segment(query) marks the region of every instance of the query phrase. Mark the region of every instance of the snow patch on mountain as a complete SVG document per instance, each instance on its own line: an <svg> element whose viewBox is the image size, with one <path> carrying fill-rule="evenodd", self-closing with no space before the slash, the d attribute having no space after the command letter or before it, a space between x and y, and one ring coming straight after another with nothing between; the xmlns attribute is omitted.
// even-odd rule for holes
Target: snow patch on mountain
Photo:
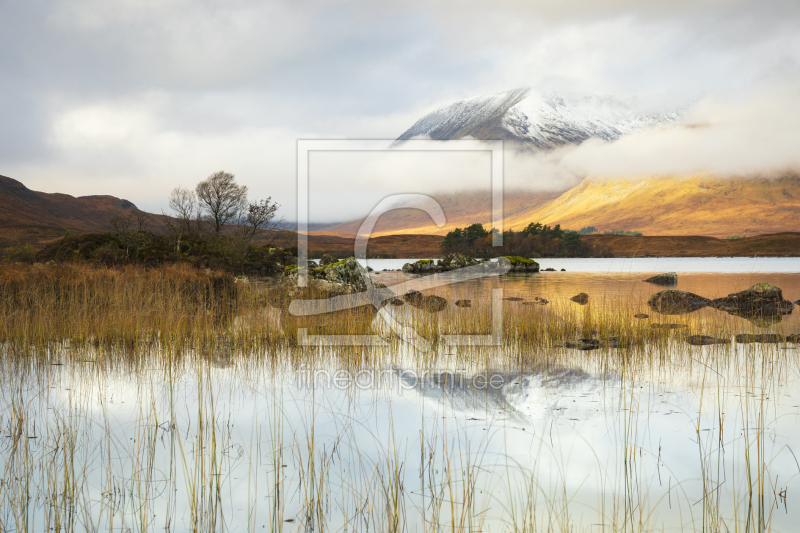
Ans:
<svg viewBox="0 0 800 533"><path fill-rule="evenodd" d="M469 98L439 108L422 118L399 137L398 142L425 135L436 140L460 139L468 136L483 140L506 140L526 151L550 150L568 144L578 144L590 138L612 141L632 132L672 122L680 118L680 111L655 112L646 110L642 102L635 98L618 98L607 95L559 95L555 93L537 93L528 88L519 88L514 90Z"/></svg>

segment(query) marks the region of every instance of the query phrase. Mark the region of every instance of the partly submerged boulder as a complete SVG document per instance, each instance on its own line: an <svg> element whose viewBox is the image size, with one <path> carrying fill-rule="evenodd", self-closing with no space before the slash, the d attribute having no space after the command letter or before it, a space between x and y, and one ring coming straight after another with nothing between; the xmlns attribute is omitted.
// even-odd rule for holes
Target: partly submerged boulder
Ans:
<svg viewBox="0 0 800 533"><path fill-rule="evenodd" d="M676 272L666 272L668 273L663 273L644 280L646 282L662 285L676 285L678 280Z"/></svg>
<svg viewBox="0 0 800 533"><path fill-rule="evenodd" d="M687 291L669 289L653 294L650 298L647 303L653 311L665 315L677 315L690 313L711 305L711 300Z"/></svg>
<svg viewBox="0 0 800 533"><path fill-rule="evenodd" d="M771 334L737 334L735 337L736 342L741 344L756 343L800 343L800 334L793 335Z"/></svg>
<svg viewBox="0 0 800 533"><path fill-rule="evenodd" d="M452 253L437 261L430 259L419 260L413 263L407 263L401 268L404 273L427 274L453 271L482 264L486 272L496 271L507 266L507 272L539 272L539 264L534 260L517 256L500 256L496 262L478 259L458 253Z"/></svg>
<svg viewBox="0 0 800 533"><path fill-rule="evenodd" d="M589 296L585 293L582 292L578 294L569 299L581 305L585 305L588 304L589 298Z"/></svg>
<svg viewBox="0 0 800 533"><path fill-rule="evenodd" d="M443 297L432 295L424 295L420 292L415 290L409 290L404 296L403 298L405 302L415 307L431 312L438 312L444 310L447 306L447 300Z"/></svg>
<svg viewBox="0 0 800 533"><path fill-rule="evenodd" d="M291 338L296 338L297 328L309 328L309 334L319 334L368 333L379 306L391 299L393 293L379 282L371 282L365 269L353 257L322 266L312 268L291 266L286 268L282 281L272 293L271 303L281 311L281 322L285 332ZM300 286L299 278L302 273L306 274L306 286ZM353 301L343 301L335 297L352 295ZM371 294L367 289L374 289ZM342 330L343 324L346 330Z"/></svg>
<svg viewBox="0 0 800 533"><path fill-rule="evenodd" d="M434 273L438 271L436 267L436 262L432 259L422 259L424 260L419 260L413 263L407 263L403 265L402 270L404 273L425 274Z"/></svg>
<svg viewBox="0 0 800 533"><path fill-rule="evenodd" d="M413 263L407 263L401 268L404 273L426 274L456 270L476 265L483 262L470 256L457 253L451 253L436 261L432 259L427 259L419 260Z"/></svg>
<svg viewBox="0 0 800 533"><path fill-rule="evenodd" d="M717 309L748 319L771 316L779 316L791 314L794 305L791 301L784 299L780 288L765 282L760 282L741 292L730 294L726 297L713 300L710 305Z"/></svg>
<svg viewBox="0 0 800 533"><path fill-rule="evenodd" d="M503 265L507 263L511 266L508 272L539 272L539 265L535 260L516 256L502 256L498 258L498 264Z"/></svg>
<svg viewBox="0 0 800 533"><path fill-rule="evenodd" d="M686 339L689 344L697 346L715 345L719 345L730 344L730 339L723 339L705 335L692 335Z"/></svg>
<svg viewBox="0 0 800 533"><path fill-rule="evenodd" d="M575 349L587 351L588 350L595 350L600 349L601 345L601 341L598 339L581 339L577 340L569 340L564 343L565 347Z"/></svg>
<svg viewBox="0 0 800 533"><path fill-rule="evenodd" d="M482 263L483 262L470 256L457 253L452 253L445 256L441 259L437 261L437 267L442 271L449 271L464 268Z"/></svg>

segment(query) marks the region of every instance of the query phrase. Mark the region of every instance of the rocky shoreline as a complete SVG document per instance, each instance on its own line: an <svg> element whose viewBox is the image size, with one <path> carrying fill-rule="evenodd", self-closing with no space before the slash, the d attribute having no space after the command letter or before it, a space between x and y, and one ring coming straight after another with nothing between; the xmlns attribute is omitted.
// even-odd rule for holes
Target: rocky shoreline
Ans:
<svg viewBox="0 0 800 533"><path fill-rule="evenodd" d="M531 259L514 256L500 256L496 262L485 259L477 259L470 256L457 253L451 253L438 260L430 259L419 260L413 263L406 263L402 268L402 272L410 274L428 274L452 271L477 265L483 265L489 269L498 268L507 263L510 267L508 272L539 272L539 264L535 261Z"/></svg>

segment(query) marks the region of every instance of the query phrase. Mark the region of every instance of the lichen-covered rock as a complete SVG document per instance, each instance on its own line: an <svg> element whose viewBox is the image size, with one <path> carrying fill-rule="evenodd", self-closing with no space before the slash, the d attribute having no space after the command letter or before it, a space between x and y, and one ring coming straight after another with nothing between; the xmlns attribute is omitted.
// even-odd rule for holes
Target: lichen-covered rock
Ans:
<svg viewBox="0 0 800 533"><path fill-rule="evenodd" d="M420 260L413 263L407 263L403 265L402 270L405 273L424 274L428 274L438 272L435 261L432 259L423 259L425 260Z"/></svg>
<svg viewBox="0 0 800 533"><path fill-rule="evenodd" d="M449 271L476 265L481 263L482 261L469 256L458 253L452 253L447 255L438 261L437 264L441 271Z"/></svg>
<svg viewBox="0 0 800 533"><path fill-rule="evenodd" d="M371 324L378 310L375 304L379 306L392 297L393 293L379 282L369 282L377 292L372 293L373 299L368 299L368 275L365 269L352 258L313 268L291 266L287 267L282 281L272 293L271 304L281 309L281 322L284 330L290 338L296 338L297 328L308 328L310 334L341 334L345 332L332 330L330 325L346 323L348 329L347 333L364 334L369 333ZM342 302L334 300L336 296L353 295L358 298L358 293L365 293L363 302L350 302L343 306ZM298 286L298 278L303 271L308 274L306 287ZM290 310L293 301L300 303L303 310L300 314Z"/></svg>
<svg viewBox="0 0 800 533"><path fill-rule="evenodd" d="M653 294L649 299L647 303L653 311L663 315L677 315L690 313L711 305L711 300L690 292L672 289L669 289Z"/></svg>
<svg viewBox="0 0 800 533"><path fill-rule="evenodd" d="M419 260L413 263L407 263L402 267L402 271L406 273L421 274L426 274L456 270L484 263L482 261L469 256L458 253L451 253L442 258L437 261L430 259Z"/></svg>
<svg viewBox="0 0 800 533"><path fill-rule="evenodd" d="M323 254L319 262L320 266L325 266L338 262L338 260L332 256L328 254Z"/></svg>
<svg viewBox="0 0 800 533"><path fill-rule="evenodd" d="M644 280L646 282L662 285L676 285L678 281L677 273L673 272L669 272L667 273L663 273Z"/></svg>
<svg viewBox="0 0 800 533"><path fill-rule="evenodd" d="M502 256L498 258L498 262L501 266L506 264L510 265L509 272L539 272L539 265L535 260L516 256Z"/></svg>

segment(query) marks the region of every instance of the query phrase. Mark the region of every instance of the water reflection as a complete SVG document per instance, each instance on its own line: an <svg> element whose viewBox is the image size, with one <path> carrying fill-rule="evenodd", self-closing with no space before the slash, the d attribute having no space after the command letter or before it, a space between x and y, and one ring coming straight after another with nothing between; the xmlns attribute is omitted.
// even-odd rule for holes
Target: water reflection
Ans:
<svg viewBox="0 0 800 533"><path fill-rule="evenodd" d="M413 372L398 370L404 389L414 391L427 400L431 400L459 412L496 418L500 415L518 424L532 424L531 414L523 410L533 397L541 398L544 391L555 397L561 395L567 390L582 387L589 383L595 388L601 386L601 382L613 377L607 374L600 378L593 376L582 369L548 365L523 373L509 373L501 371L472 373L443 371L424 374L420 376Z"/></svg>

